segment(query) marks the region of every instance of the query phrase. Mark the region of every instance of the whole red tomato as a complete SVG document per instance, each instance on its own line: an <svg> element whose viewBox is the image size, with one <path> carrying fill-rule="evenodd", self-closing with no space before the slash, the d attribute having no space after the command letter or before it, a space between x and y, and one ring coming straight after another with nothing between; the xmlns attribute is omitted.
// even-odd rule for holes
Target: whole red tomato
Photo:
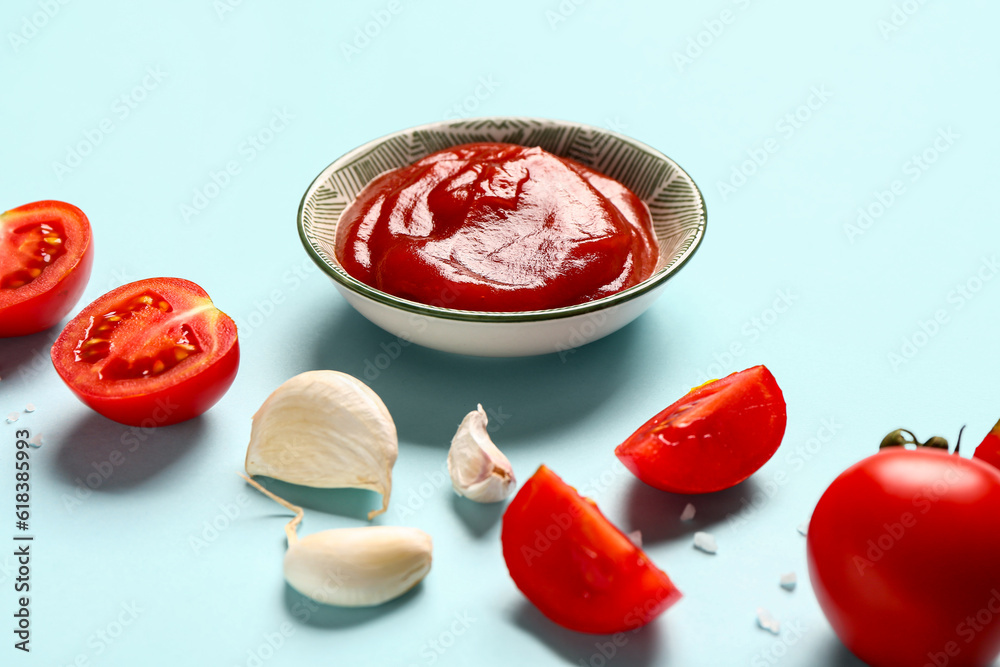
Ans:
<svg viewBox="0 0 1000 667"><path fill-rule="evenodd" d="M74 307L86 287L91 271L94 253L90 225L86 215L76 206L57 201L38 201L0 214L0 337L22 336L51 328Z"/></svg>
<svg viewBox="0 0 1000 667"><path fill-rule="evenodd" d="M52 347L51 356L56 370L69 387L85 404L106 417L125 424L140 426L161 426L177 423L201 414L219 400L235 379L239 362L239 350L236 326L232 319L216 308L206 292L195 283L177 278L153 278L126 284L104 295L86 307L69 322Z"/></svg>
<svg viewBox="0 0 1000 667"><path fill-rule="evenodd" d="M677 493L694 494L712 492L728 488L746 479L770 459L781 443L786 425L786 408L783 395L773 376L764 365L759 365L697 387L645 423L614 451L617 457L642 481L658 489Z"/></svg>
<svg viewBox="0 0 1000 667"><path fill-rule="evenodd" d="M634 630L646 624L680 599L681 594L665 573L656 567L642 550L636 546L604 516L593 502L581 496L543 464L521 488L504 513L501 534L504 559L514 583L544 615L564 627L580 632L607 634Z"/></svg>
<svg viewBox="0 0 1000 667"><path fill-rule="evenodd" d="M1000 652L1000 471L987 464L948 454L946 450L921 448L913 452L896 446L865 459L841 474L821 497L810 522L807 542L810 579L821 606L836 634L853 653L872 667L971 667L991 664Z"/></svg>

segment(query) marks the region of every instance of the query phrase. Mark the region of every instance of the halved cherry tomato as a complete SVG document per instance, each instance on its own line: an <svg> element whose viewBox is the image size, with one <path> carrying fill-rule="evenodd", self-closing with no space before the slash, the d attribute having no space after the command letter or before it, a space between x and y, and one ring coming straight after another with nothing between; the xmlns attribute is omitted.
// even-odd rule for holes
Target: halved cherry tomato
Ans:
<svg viewBox="0 0 1000 667"><path fill-rule="evenodd" d="M593 502L581 496L543 464L522 487L505 511L501 536L505 561L515 584L543 614L558 624L575 631L593 633L613 633L636 629L646 624L681 598L681 594L665 573L654 566L645 553L608 521Z"/></svg>
<svg viewBox="0 0 1000 667"><path fill-rule="evenodd" d="M193 282L175 278L151 278L124 285L102 296L81 311L65 328L52 347L51 356L56 370L73 392L86 404L104 416L125 424L143 426L159 426L177 423L201 414L217 402L233 382L238 369L239 351L236 326L233 320L216 308L205 291Z"/></svg>
<svg viewBox="0 0 1000 667"><path fill-rule="evenodd" d="M786 408L782 393L771 373L761 364L696 388L649 420L615 450L616 455L640 480L661 490L689 494L706 493L728 488L746 479L770 459L782 441L786 424Z"/></svg>
<svg viewBox="0 0 1000 667"><path fill-rule="evenodd" d="M872 667L922 667L926 665L965 667L991 665L1000 652L1000 471L983 462L948 454L947 450L921 446L915 452L893 446L863 460L837 477L819 500L809 524L807 543L810 580L823 611L839 638L856 656Z"/></svg>
<svg viewBox="0 0 1000 667"><path fill-rule="evenodd" d="M57 201L38 201L0 214L0 337L22 336L51 328L74 307L87 285L93 264L93 248L90 224L85 214L75 206Z"/></svg>
<svg viewBox="0 0 1000 667"><path fill-rule="evenodd" d="M998 421L977 448L974 453L974 457L992 465L1000 470L1000 421Z"/></svg>

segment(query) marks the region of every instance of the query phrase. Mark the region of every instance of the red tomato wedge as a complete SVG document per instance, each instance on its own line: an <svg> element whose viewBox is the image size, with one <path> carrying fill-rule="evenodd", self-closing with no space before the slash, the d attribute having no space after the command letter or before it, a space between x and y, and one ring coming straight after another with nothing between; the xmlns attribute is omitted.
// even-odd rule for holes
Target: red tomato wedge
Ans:
<svg viewBox="0 0 1000 667"><path fill-rule="evenodd" d="M605 634L637 629L649 622L681 598L681 594L665 573L657 568L640 548L608 521L593 502L581 496L543 464L522 487L504 513L501 536L504 558L512 578L519 589L543 614L559 625L578 632Z"/></svg>
<svg viewBox="0 0 1000 667"><path fill-rule="evenodd" d="M66 384L85 404L106 417L125 424L148 427L168 425L186 420L203 413L221 398L235 378L240 360L236 326L232 319L217 309L205 291L195 283L177 278L152 278L126 284L100 297L69 322L52 347L51 355L55 368Z"/></svg>
<svg viewBox="0 0 1000 667"><path fill-rule="evenodd" d="M77 303L89 280L93 262L93 245L90 225L87 217L78 207L58 201L38 201L0 214L0 337L22 336L48 329L61 320Z"/></svg>
<svg viewBox="0 0 1000 667"><path fill-rule="evenodd" d="M731 487L746 479L770 459L781 443L786 425L786 407L781 390L767 368L761 365L738 372L696 388L652 418L615 449L615 454L644 483L665 491L688 494L713 492Z"/></svg>
<svg viewBox="0 0 1000 667"><path fill-rule="evenodd" d="M810 580L818 601L839 639L860 659L873 667L975 667L991 665L1000 653L1000 471L987 464L928 447L918 447L916 452L893 446L861 461L836 478L819 500L808 526L807 549Z"/></svg>
<svg viewBox="0 0 1000 667"><path fill-rule="evenodd" d="M1000 470L1000 421L998 421L977 448L974 454L974 458L978 459L990 464Z"/></svg>

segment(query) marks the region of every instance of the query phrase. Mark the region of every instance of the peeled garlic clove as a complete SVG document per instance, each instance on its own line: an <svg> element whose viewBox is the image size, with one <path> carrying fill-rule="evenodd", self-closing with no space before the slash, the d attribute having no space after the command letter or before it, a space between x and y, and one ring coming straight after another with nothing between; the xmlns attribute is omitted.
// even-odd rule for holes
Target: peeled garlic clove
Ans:
<svg viewBox="0 0 1000 667"><path fill-rule="evenodd" d="M432 558L432 540L428 534L416 528L381 526L362 527L325 530L302 538L288 548L284 560L284 575L290 585L305 596L325 604L349 607L378 605L400 596L417 584L430 570Z"/></svg>
<svg viewBox="0 0 1000 667"><path fill-rule="evenodd" d="M510 495L516 484L510 462L495 445L487 433L487 415L480 404L477 410L469 413L462 421L452 441L448 456L447 464L453 487L458 494L480 503L489 503L502 501Z"/></svg>
<svg viewBox="0 0 1000 667"><path fill-rule="evenodd" d="M326 530L300 539L296 531L304 516L303 510L271 492L251 478L241 475L246 481L268 497L295 513L294 518L284 527L289 544L284 561L285 580L300 593L320 603L341 606L374 606L398 597L420 582L430 570L432 558L432 541L429 535L415 528L375 526Z"/></svg>
<svg viewBox="0 0 1000 667"><path fill-rule="evenodd" d="M246 461L246 471L251 475L264 475L291 483L320 488L359 488L372 490L382 494L382 508L369 513L369 519L387 510L391 491L391 473L398 454L398 439L394 423L382 400L366 385L350 375L330 370L318 370L296 375L277 388L264 402L254 416Z"/></svg>

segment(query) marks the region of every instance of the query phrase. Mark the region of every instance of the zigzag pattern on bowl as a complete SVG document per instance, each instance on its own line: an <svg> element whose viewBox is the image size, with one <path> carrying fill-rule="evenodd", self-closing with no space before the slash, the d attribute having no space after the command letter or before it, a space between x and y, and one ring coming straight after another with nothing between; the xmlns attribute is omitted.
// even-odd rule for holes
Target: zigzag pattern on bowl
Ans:
<svg viewBox="0 0 1000 667"><path fill-rule="evenodd" d="M554 154L576 160L626 185L649 206L661 256L655 275L668 271L704 233L706 216L703 201L693 181L677 165L622 137L580 125L532 119L511 118L499 121L488 119L458 120L437 129L417 129L388 138L354 155L332 172L303 201L302 225L310 244L318 254L341 274L347 275L336 262L334 249L337 223L345 208L368 182L383 172L410 164L436 151L460 144L480 141L501 142L540 147Z"/></svg>

